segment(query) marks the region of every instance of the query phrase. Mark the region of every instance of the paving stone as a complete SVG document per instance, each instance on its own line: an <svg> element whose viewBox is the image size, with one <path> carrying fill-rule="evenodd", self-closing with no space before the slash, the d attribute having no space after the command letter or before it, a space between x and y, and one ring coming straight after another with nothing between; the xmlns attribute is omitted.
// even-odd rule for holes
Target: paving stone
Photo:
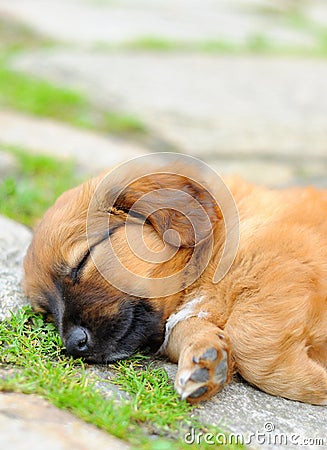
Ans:
<svg viewBox="0 0 327 450"><path fill-rule="evenodd" d="M259 168L252 171L252 181L264 181L268 184L274 176L274 166L283 166L282 182L298 182L295 171L300 160L305 170L306 164L326 167L327 155L327 92L324 85L327 75L327 62L323 60L309 61L305 59L297 59L217 56L196 54L174 54L124 53L96 54L88 52L74 52L51 51L29 54L16 60L15 67L64 84L77 85L103 107L131 112L141 118L152 131L179 151L188 153L210 162L219 162L222 158L242 172L242 168L254 162ZM267 169L263 173L260 169L264 164ZM289 170L293 174L288 181Z"/></svg>
<svg viewBox="0 0 327 450"><path fill-rule="evenodd" d="M55 121L27 116L19 113L0 111L0 144L20 146L25 149L35 152L46 153L61 158L73 158L76 162L80 171L85 174L95 174L109 167L131 158L144 154L147 150L137 144L129 144L117 138L103 136L92 132L74 128Z"/></svg>
<svg viewBox="0 0 327 450"><path fill-rule="evenodd" d="M307 30L289 26L287 21L279 20L278 14L265 14L262 10L270 6L272 11L286 11L288 6L279 8L272 2L258 1L222 0L218 2L211 0L125 0L108 1L104 0L56 0L18 0L11 2L0 0L0 10L10 14L48 36L56 40L81 44L109 44L135 40L146 37L157 37L174 41L210 41L219 40L237 43L243 43L255 37L265 35L276 44L310 46L314 45L314 39ZM310 10L310 6L302 4L301 11ZM314 7L318 3L314 0L310 0Z"/></svg>
<svg viewBox="0 0 327 450"><path fill-rule="evenodd" d="M278 185L313 183L320 186L326 186L327 127L326 123L327 101L325 82L327 75L327 64L325 60L291 59L274 57L246 56L241 57L183 53L113 52L94 50L96 44L114 43L151 36L191 42L217 38L238 43L262 35L281 45L311 45L312 33L287 25L292 9L292 3L255 0L224 0L217 2L210 0L117 0L113 1L99 0L18 0L14 2L0 1L0 10L59 40L79 44L64 50L51 50L25 54L15 60L13 67L84 91L102 107L134 114L142 119L161 144L159 149L180 151L192 154L220 168L221 173L235 171L245 175L250 181ZM57 153L76 155L91 172L144 152L146 148L125 148L118 139L110 141L110 152L102 141L76 141L70 136L64 151L57 148ZM35 128L32 134L20 123L16 130L11 126L0 131L5 142L16 142L21 132L22 141L54 151L57 143L56 136L64 134L62 129L42 127L44 134ZM296 10L305 17L322 24L327 13L327 2L314 0L296 5ZM92 51L80 50L92 46ZM95 148L101 148L94 158ZM314 166L319 168L317 172L311 170Z"/></svg>
<svg viewBox="0 0 327 450"><path fill-rule="evenodd" d="M100 391L105 398L115 399L116 401L125 400L129 399L130 397L126 392L122 390L117 386L110 383L110 380L114 378L116 374L110 367L103 365L86 365L86 372L90 380L92 380L95 384L96 389Z"/></svg>
<svg viewBox="0 0 327 450"><path fill-rule="evenodd" d="M10 316L10 311L15 311L20 307L28 303L23 293L21 287L22 277L22 261L32 236L31 232L24 226L4 217L0 216L0 321L6 317Z"/></svg>
<svg viewBox="0 0 327 450"><path fill-rule="evenodd" d="M102 431L91 425L86 424L69 413L62 411L36 396L11 393L0 393L0 426L1 430L0 439L0 445L2 449L11 450L97 450L127 450L130 448L127 444L116 438Z"/></svg>
<svg viewBox="0 0 327 450"><path fill-rule="evenodd" d="M326 1L322 0L318 2L314 2L308 10L307 13L308 18L309 18L318 24L323 27L326 27L327 21L327 14Z"/></svg>
<svg viewBox="0 0 327 450"><path fill-rule="evenodd" d="M234 382L227 386L211 400L204 403L197 409L197 414L201 422L213 424L217 429L217 435L222 431L227 431L241 436L250 448L255 448L265 450L286 448L291 449L321 449L327 447L327 433L326 429L327 413L327 407L315 406L288 400L278 397L271 396L249 385L237 377ZM162 361L159 365L165 369L173 382L176 374L176 365ZM191 440L192 436L187 435L187 439ZM200 430L195 430L196 437ZM314 438L321 441L313 442Z"/></svg>

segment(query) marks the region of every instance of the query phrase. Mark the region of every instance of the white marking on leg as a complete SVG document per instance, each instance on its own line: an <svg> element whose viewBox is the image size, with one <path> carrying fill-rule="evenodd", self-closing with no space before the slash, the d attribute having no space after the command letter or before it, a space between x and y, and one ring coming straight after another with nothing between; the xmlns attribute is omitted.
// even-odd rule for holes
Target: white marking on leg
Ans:
<svg viewBox="0 0 327 450"><path fill-rule="evenodd" d="M199 313L194 313L195 307L204 300L205 296L201 296L193 299L187 303L177 312L171 315L168 319L166 323L165 337L164 341L162 345L158 351L158 353L165 353L168 343L170 335L174 327L180 322L192 317L206 318L208 315L208 313L204 311L200 311Z"/></svg>

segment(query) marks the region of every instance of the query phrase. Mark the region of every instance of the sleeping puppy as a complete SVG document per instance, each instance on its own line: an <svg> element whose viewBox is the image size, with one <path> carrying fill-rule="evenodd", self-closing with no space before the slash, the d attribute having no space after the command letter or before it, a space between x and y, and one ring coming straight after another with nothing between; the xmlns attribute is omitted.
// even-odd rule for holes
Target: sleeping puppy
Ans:
<svg viewBox="0 0 327 450"><path fill-rule="evenodd" d="M276 191L254 186L234 177L222 179L191 157L169 157L167 162L155 158L136 160L91 180L63 194L47 212L37 228L25 259L25 291L35 309L49 315L54 321L69 354L96 363L107 363L127 357L140 349L159 350L179 366L174 386L181 397L192 403L206 400L219 391L237 372L250 383L271 394L319 405L327 405L327 191L310 188Z"/></svg>

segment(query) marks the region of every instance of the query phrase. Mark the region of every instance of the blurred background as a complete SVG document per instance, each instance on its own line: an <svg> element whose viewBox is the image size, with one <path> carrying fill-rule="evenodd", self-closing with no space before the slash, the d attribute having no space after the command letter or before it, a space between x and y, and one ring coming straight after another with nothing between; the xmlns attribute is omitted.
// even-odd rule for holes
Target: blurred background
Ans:
<svg viewBox="0 0 327 450"><path fill-rule="evenodd" d="M251 181L277 187L308 184L327 188L327 1L310 0L8 0L0 0L0 212L32 226L36 219L61 191L87 176L126 159L150 152L171 151L191 154L207 162L222 174L237 173Z"/></svg>

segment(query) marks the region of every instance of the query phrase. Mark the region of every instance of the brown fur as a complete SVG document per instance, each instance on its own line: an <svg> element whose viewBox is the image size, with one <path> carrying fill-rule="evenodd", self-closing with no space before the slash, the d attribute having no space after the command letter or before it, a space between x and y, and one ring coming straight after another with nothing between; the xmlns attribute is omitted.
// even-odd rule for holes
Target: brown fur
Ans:
<svg viewBox="0 0 327 450"><path fill-rule="evenodd" d="M46 214L37 229L25 260L25 290L34 307L53 316L65 343L74 325L89 329L92 343L92 354L86 353L87 358L105 362L112 360L106 352L109 344L99 352L100 339L110 339L110 332L118 333L127 320L136 321L146 316L148 321L142 326L152 331L148 335L135 325L131 333L138 332L141 347L152 342L155 349L163 342L165 321L174 313L180 310L191 300L202 296L203 300L194 306L192 316L176 324L169 338L166 355L179 364L175 387L181 393L204 386L202 394L187 397L190 402L205 400L214 394L238 372L249 382L271 394L320 405L327 403L327 192L311 188L276 191L254 186L234 177L225 180L236 202L240 218L240 245L232 267L218 284L212 282L217 262L221 256L225 235L221 211L200 183L191 182L185 177L163 173L155 177L144 177L134 183L120 195L110 213L111 226L115 229L110 237L112 247L126 267L145 278L176 274L190 259L195 247L199 249L198 264L208 251L209 224L213 232L214 250L205 270L191 286L186 287L185 278L176 276L173 287L164 282L161 296L145 300L138 296L128 296L108 283L102 275L110 274L118 280L123 276L106 239L97 245L75 281L72 274L87 251L86 232L86 218L91 199L102 176L63 194ZM128 211L143 194L165 187L188 193L200 203L203 209L185 204L184 198L176 195L169 199L171 207L166 207L167 197L154 196L155 205L140 202L136 212L148 218L144 224L137 216L129 221L127 227L136 241L140 226L149 250L176 253L164 263L156 264L139 259L129 248L124 225ZM91 246L106 232L109 198L119 189L119 181L109 179L97 194L95 205L91 210L88 228ZM133 349L120 350L125 338L116 337L117 346L112 348L113 358L127 356ZM192 376L199 368L205 370L208 378L205 383L192 381ZM186 208L195 226L197 234L182 214L174 213L173 208ZM177 249L174 234L164 235L168 229L178 231L181 243ZM150 285L129 286L126 279L126 289L152 290ZM142 306L144 314L131 312L129 304ZM176 288L177 293L164 297L167 287ZM212 359L204 357L208 349L218 356ZM217 381L224 373L224 357L228 368L225 377ZM111 327L102 335L98 333L109 323ZM195 275L198 266L194 264L189 270ZM210 218L210 223L202 220L206 213ZM158 211L151 214L153 205Z"/></svg>

